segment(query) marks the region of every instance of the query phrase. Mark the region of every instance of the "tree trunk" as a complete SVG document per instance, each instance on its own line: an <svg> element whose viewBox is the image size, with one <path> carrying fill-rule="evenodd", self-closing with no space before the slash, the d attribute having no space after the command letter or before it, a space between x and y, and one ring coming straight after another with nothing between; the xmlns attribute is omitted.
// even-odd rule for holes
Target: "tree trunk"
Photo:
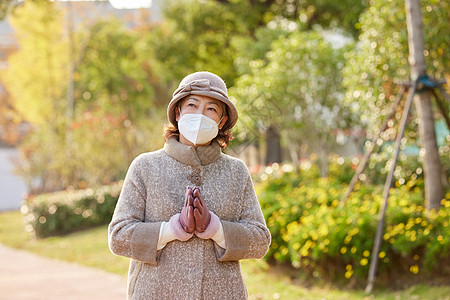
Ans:
<svg viewBox="0 0 450 300"><path fill-rule="evenodd" d="M300 168L300 159L299 150L298 152L299 147L298 145L289 143L288 148L291 160L293 164L296 171L298 171Z"/></svg>
<svg viewBox="0 0 450 300"><path fill-rule="evenodd" d="M327 149L321 148L318 150L320 175L322 177L328 177L329 173L328 162L328 151L325 150Z"/></svg>
<svg viewBox="0 0 450 300"><path fill-rule="evenodd" d="M443 187L441 179L442 166L439 157L434 124L430 91L425 90L415 95L415 103L420 121L419 126L419 130L425 153L424 171L425 183L425 204L428 209L438 209L443 198ZM420 4L420 0L405 0L407 22L409 42L409 60L410 64L411 80L415 80L421 76L426 75L426 66L424 52L424 41L422 15Z"/></svg>
<svg viewBox="0 0 450 300"><path fill-rule="evenodd" d="M74 68L75 70L74 61L75 52L74 37L74 29L73 10L71 2L68 2L67 17L67 31L69 43L69 49L68 72L66 98L67 103L66 110L66 119L67 123L66 134L66 150L69 156L72 145L73 137L72 127L74 119Z"/></svg>
<svg viewBox="0 0 450 300"><path fill-rule="evenodd" d="M266 131L266 162L265 160L266 165L268 165L272 163L280 163L282 159L281 158L281 154L280 135L278 130L274 126L270 126Z"/></svg>

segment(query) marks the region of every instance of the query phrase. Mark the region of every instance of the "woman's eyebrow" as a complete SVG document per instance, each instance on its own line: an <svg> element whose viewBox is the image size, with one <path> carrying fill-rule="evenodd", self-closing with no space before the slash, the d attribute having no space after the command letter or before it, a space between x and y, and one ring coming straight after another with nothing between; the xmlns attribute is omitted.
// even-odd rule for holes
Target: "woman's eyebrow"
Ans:
<svg viewBox="0 0 450 300"><path fill-rule="evenodd" d="M208 104L213 104L217 106L218 108L219 106L219 104L213 101L209 101Z"/></svg>
<svg viewBox="0 0 450 300"><path fill-rule="evenodd" d="M187 100L193 100L197 102L201 101L200 100L194 96L189 96L189 97L185 99Z"/></svg>

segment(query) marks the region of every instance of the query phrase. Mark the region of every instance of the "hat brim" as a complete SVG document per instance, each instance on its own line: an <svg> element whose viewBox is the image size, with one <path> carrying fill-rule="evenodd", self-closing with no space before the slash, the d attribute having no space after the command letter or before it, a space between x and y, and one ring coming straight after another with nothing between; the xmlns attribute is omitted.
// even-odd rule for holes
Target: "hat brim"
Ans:
<svg viewBox="0 0 450 300"><path fill-rule="evenodd" d="M232 128L236 123L238 118L238 114L237 110L232 102L227 98L222 96L221 94L210 91L190 91L188 92L180 93L173 97L169 103L167 110L167 114L169 122L177 128L177 124L175 110L178 102L184 98L189 95L200 95L209 97L220 101L227 105L227 114L228 118L222 129L223 130L227 130Z"/></svg>

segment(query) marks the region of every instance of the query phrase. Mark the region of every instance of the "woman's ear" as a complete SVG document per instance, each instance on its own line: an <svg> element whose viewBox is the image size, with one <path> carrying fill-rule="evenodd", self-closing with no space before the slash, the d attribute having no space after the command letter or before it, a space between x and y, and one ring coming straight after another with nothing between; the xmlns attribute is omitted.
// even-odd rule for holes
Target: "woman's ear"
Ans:
<svg viewBox="0 0 450 300"><path fill-rule="evenodd" d="M223 116L221 121L219 125L218 126L219 129L223 129L222 128L225 124L228 119L228 116Z"/></svg>

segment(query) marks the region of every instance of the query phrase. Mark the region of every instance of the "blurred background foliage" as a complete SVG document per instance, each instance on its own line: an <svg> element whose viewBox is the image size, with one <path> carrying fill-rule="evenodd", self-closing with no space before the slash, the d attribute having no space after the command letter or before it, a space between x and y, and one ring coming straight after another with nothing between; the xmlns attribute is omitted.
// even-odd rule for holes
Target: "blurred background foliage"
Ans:
<svg viewBox="0 0 450 300"><path fill-rule="evenodd" d="M379 128L385 117L390 106L399 90L398 84L409 82L408 39L408 33L405 25L406 21L404 1L398 0L383 1L373 0L369 8L361 14L360 20L355 26L361 29L357 45L354 49L345 54L347 63L344 68L344 79L343 84L346 88L346 102L352 106L352 112L358 114L368 130L370 136ZM421 1L424 25L427 71L431 77L441 79L448 79L449 73L450 57L447 52L450 41L449 33L450 9L448 1ZM416 131L417 126L412 126L412 130ZM396 118L399 120L400 114L396 114ZM417 123L417 119L409 124Z"/></svg>
<svg viewBox="0 0 450 300"><path fill-rule="evenodd" d="M329 157L355 136L357 146L350 155L362 155L366 139L370 139L386 116L389 106L398 91L397 83L409 81L408 48L403 0L366 1L252 0L174 0L161 2L162 14L156 22L149 21L142 9L143 21L130 26L125 20L108 16L93 19L80 14L75 22L68 5L42 0L20 2L11 0L0 5L1 17L7 17L14 28L19 48L8 57L8 67L0 72L0 79L8 96L0 108L21 117L31 128L18 146L22 155L17 169L28 184L31 194L62 190L68 187L83 188L112 183L123 178L130 163L137 154L162 147L162 125L166 122L165 109L173 91L186 74L200 70L208 70L221 75L227 83L230 95L240 111L240 121L234 130L235 137L228 151L239 154L250 145L257 149L256 165L290 160L298 170L302 160L309 159L312 155L322 178L330 175ZM448 1L427 0L422 2L426 39L426 56L430 75L438 79L448 78L450 33ZM382 163L392 149L389 145L395 135L399 111L378 145L388 142L375 157ZM409 146L416 147L418 118L412 117L407 134ZM447 139L440 142L442 158L450 152ZM436 111L436 119L443 119Z"/></svg>
<svg viewBox="0 0 450 300"><path fill-rule="evenodd" d="M264 58L250 61L250 72L240 77L231 92L242 115L240 125L249 133L262 131L267 132L274 131L282 137L282 143L294 151L303 144L309 146L312 152L317 153L320 158L319 162L322 176L328 176L328 156L331 152L336 140L334 134L336 129L348 129L352 124L349 111L342 101L343 92L341 70L344 64L343 57L345 47L337 48L325 39L322 32L310 31L305 32L293 31L283 35L272 43ZM314 135L314 139L307 138Z"/></svg>
<svg viewBox="0 0 450 300"><path fill-rule="evenodd" d="M265 217L273 238L269 251L265 258L267 261L287 264L312 277L360 288L364 286L373 252L373 237L376 231L377 219L373 217L379 210L382 204L381 187L375 184L377 177L383 177L381 170L372 170L372 176L359 185L343 207L338 205L349 179L342 170L352 171L352 162L336 157L330 160L330 177L320 178L317 166L310 164L303 164L301 173L289 172L286 165L268 167L255 176L255 180L259 182L257 191ZM450 242L449 230L450 192L441 202L442 208L438 211L427 212L423 204L423 179L420 172L406 176L398 171L395 181L395 188L391 192L390 200L385 219L386 229L384 233L382 246L378 255L380 262L377 278L380 286L398 287L430 281L437 283L444 283L450 274L449 264ZM400 169L407 168L416 162L411 159L410 163L404 162Z"/></svg>

